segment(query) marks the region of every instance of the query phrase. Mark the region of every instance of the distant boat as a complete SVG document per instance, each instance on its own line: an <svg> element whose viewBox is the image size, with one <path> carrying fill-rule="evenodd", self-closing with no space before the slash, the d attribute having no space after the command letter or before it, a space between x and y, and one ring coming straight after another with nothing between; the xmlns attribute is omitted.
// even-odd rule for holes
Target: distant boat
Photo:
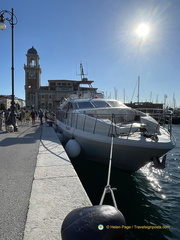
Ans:
<svg viewBox="0 0 180 240"><path fill-rule="evenodd" d="M163 104L161 103L144 102L136 102L132 103L132 102L130 103L124 103L125 105L134 109L136 109L148 115L149 115L159 122L162 123L166 121L165 118L166 120L166 113L163 108Z"/></svg>
<svg viewBox="0 0 180 240"><path fill-rule="evenodd" d="M136 109L146 114L151 116L152 117L160 123L163 124L167 122L169 117L166 116L166 111L164 109L164 104L162 103L152 103L151 101L149 102L141 102L139 101L140 91L140 76L138 76L137 86L138 86L137 102L133 102L125 103L125 96L124 98L124 103L125 105L134 109ZM167 95L164 96L167 97ZM125 95L125 93L123 94Z"/></svg>
<svg viewBox="0 0 180 240"><path fill-rule="evenodd" d="M170 108L169 110L172 111L172 124L180 124L180 109L179 108L177 109Z"/></svg>

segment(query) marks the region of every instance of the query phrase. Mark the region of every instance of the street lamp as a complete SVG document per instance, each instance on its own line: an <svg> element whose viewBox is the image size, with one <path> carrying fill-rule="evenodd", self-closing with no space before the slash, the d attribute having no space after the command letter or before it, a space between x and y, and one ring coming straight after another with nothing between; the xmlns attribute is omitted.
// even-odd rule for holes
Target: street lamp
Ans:
<svg viewBox="0 0 180 240"><path fill-rule="evenodd" d="M17 131L16 121L15 116L15 109L14 92L14 25L16 25L18 21L16 16L15 16L13 12L13 7L11 11L12 12L5 10L0 11L0 30L2 30L6 29L6 26L4 22L7 20L10 23L12 31L12 65L11 69L12 73L12 96L11 107L11 111L12 125L14 126L14 130Z"/></svg>

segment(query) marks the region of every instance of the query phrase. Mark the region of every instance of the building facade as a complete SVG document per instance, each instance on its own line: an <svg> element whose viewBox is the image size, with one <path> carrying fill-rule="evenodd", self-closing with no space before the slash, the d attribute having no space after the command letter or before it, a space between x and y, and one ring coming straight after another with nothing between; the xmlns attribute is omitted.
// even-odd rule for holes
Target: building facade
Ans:
<svg viewBox="0 0 180 240"><path fill-rule="evenodd" d="M28 50L26 56L27 58L27 62L28 63L24 64L25 76L25 94L26 108L29 109L33 109L38 110L40 109L47 110L51 111L56 110L63 98L68 96L69 93L76 92L79 90L86 90L89 88L80 88L80 84L81 84L85 83L90 86L94 82L92 81L88 81L88 79L86 78L82 78L81 81L75 80L48 80L48 86L41 86L41 75L42 71L39 63L39 59L40 59L36 49L33 47ZM96 91L97 89L91 87L91 91L97 92Z"/></svg>
<svg viewBox="0 0 180 240"><path fill-rule="evenodd" d="M12 96L10 95L0 95L0 110L2 110L6 109L11 108L11 106ZM14 102L15 100L15 110L17 110L25 107L25 101L22 99L18 99L20 98L15 97Z"/></svg>

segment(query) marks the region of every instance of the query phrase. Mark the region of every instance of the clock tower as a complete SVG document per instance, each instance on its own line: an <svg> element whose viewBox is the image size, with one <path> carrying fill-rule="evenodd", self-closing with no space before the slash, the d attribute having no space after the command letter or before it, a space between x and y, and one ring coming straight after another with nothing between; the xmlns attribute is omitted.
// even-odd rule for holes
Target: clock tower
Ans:
<svg viewBox="0 0 180 240"><path fill-rule="evenodd" d="M36 102L38 101L37 96L37 91L40 87L41 81L41 74L42 72L40 67L39 60L40 59L36 49L33 47L28 50L26 55L27 57L27 62L26 66L24 63L25 77L25 93L26 107L27 109L36 108Z"/></svg>

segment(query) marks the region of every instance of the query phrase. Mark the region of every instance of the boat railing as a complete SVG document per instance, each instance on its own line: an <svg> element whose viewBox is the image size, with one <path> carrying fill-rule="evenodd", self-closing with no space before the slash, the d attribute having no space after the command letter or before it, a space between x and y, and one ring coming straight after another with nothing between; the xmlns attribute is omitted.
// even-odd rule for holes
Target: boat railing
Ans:
<svg viewBox="0 0 180 240"><path fill-rule="evenodd" d="M113 114L115 113L108 114L104 114L86 113L86 114L78 112L69 112L61 111L59 114L59 118L61 122L62 122L71 128L79 129L80 130L90 132L94 134L100 134L108 136L115 135L113 136L123 137L127 137L127 138L137 132L142 135L145 131L148 131L147 135L148 134L153 136L160 132L159 131L160 125L156 122L146 123L146 121L142 118L145 117L141 114Z"/></svg>

